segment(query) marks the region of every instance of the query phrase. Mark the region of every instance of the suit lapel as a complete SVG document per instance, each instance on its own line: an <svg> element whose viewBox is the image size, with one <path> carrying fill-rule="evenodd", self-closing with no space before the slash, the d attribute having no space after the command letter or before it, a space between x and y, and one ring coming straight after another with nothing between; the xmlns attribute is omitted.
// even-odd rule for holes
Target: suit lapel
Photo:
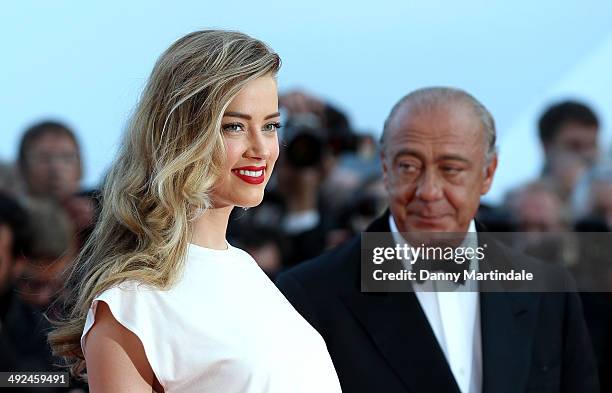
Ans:
<svg viewBox="0 0 612 393"><path fill-rule="evenodd" d="M429 392L460 393L443 353L414 293L404 293L376 294L360 293L344 296L343 300L367 332L389 365L408 388L415 392Z"/></svg>
<svg viewBox="0 0 612 393"><path fill-rule="evenodd" d="M483 293L480 295L481 311L482 355L483 373L483 393L498 393L523 391L525 388L531 363L532 341L536 320L536 311L539 301L538 295L529 293Z"/></svg>
<svg viewBox="0 0 612 393"><path fill-rule="evenodd" d="M487 292L481 292L480 297L483 379L483 393L507 393L525 390L530 368L532 348L532 340L534 335L540 296L536 293L516 292L509 292L510 288L503 288L499 282L491 282L486 285ZM490 237L488 239L489 248L482 270L487 271L497 268L505 270L512 264L504 252L501 245ZM479 235L479 243L483 237Z"/></svg>
<svg viewBox="0 0 612 393"><path fill-rule="evenodd" d="M389 293L362 293L356 284L351 290L341 294L341 298L368 334L390 367L409 390L414 392L449 393L460 393L456 383L449 366L417 298L413 292ZM366 232L391 232L388 223L389 211L369 226Z"/></svg>

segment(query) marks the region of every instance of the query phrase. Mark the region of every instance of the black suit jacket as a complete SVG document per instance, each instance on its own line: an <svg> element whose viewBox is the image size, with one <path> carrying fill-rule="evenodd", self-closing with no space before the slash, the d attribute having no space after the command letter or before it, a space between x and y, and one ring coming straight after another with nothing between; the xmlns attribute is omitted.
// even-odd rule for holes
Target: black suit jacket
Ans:
<svg viewBox="0 0 612 393"><path fill-rule="evenodd" d="M360 236L356 238L317 258L297 266L278 276L277 285L302 316L320 333L326 342L344 392L351 393L369 392L400 393L460 393L447 362L415 294L411 292L399 293L366 293L360 291ZM483 376L483 393L548 392L590 393L599 391L596 367L593 358L591 346L584 323L579 298L575 293L503 293L480 293ZM389 232L388 213L371 224L367 232ZM497 254L515 258L510 251L497 243Z"/></svg>

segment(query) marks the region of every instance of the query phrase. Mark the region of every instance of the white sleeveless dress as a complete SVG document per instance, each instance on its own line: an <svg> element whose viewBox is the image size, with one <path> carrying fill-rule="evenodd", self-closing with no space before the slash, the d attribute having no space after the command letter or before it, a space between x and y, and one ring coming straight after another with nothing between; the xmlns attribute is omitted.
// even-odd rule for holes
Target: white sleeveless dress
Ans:
<svg viewBox="0 0 612 393"><path fill-rule="evenodd" d="M303 392L314 393L341 392L339 382L323 339L296 311L247 253L230 245L227 250L214 250L189 244L184 274L176 286L165 292L133 282L126 282L105 291L95 298L88 313L81 341L82 348L94 321L96 306L100 300L106 303L117 321L136 335L142 343L148 360L157 378L167 393L181 392L234 393L280 393Z"/></svg>

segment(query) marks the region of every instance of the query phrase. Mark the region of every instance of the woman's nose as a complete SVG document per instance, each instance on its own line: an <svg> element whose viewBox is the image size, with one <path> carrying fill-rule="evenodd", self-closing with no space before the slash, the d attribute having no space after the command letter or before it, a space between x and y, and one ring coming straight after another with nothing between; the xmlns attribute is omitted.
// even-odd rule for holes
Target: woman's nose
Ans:
<svg viewBox="0 0 612 393"><path fill-rule="evenodd" d="M262 134L258 132L250 133L249 140L249 145L247 151L244 153L250 158L261 160L265 160L269 158L270 154L270 149L264 138Z"/></svg>

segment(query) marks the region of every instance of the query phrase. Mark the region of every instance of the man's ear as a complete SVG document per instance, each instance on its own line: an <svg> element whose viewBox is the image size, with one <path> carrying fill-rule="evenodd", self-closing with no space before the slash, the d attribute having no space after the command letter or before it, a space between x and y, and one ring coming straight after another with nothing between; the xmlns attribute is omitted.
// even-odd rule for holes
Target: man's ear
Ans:
<svg viewBox="0 0 612 393"><path fill-rule="evenodd" d="M487 165L486 164L484 175L484 179L481 190L481 195L485 195L491 188L495 172L497 167L498 161L498 156L495 152Z"/></svg>

